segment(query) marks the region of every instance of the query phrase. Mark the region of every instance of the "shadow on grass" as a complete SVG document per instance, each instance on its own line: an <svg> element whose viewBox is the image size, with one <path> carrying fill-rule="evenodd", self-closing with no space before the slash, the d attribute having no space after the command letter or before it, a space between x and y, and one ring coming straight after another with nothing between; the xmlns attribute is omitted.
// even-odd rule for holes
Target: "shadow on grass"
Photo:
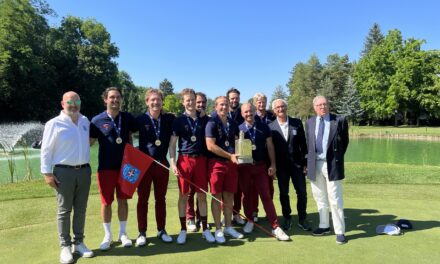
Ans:
<svg viewBox="0 0 440 264"><path fill-rule="evenodd" d="M361 238L365 238L377 236L376 231L376 226L384 224L392 224L397 222L401 217L393 215L384 214L380 214L380 211L373 209L363 209L345 208L344 211L347 226L346 229L347 232L356 231L356 234L351 235L347 235L347 239L353 240ZM424 221L408 219L410 220L414 228L410 230L401 230L407 232L414 232L436 228L440 228L440 221Z"/></svg>
<svg viewBox="0 0 440 264"><path fill-rule="evenodd" d="M112 250L106 251L94 250L95 256L150 256L167 254L174 254L188 252L193 252L207 250L211 248L222 247L236 247L244 244L246 240L232 239L227 238L226 244L221 245L214 243L207 243L202 237L201 231L196 233L187 233L187 242L183 245L179 245L176 243L177 235L170 235L174 238L172 243L165 243L155 237L151 237L147 238L147 245L143 247L122 248L120 242L116 242L112 244ZM135 240L133 240L133 245L135 244Z"/></svg>

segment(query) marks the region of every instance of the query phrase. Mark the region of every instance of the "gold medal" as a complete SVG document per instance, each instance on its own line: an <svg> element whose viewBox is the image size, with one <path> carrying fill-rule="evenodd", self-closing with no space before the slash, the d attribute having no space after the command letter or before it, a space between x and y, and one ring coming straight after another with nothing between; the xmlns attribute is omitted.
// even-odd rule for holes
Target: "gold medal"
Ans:
<svg viewBox="0 0 440 264"><path fill-rule="evenodd" d="M122 143L122 139L123 138L119 137L116 139L116 142L117 144L121 144Z"/></svg>
<svg viewBox="0 0 440 264"><path fill-rule="evenodd" d="M229 141L225 141L225 146L228 147L229 147Z"/></svg>
<svg viewBox="0 0 440 264"><path fill-rule="evenodd" d="M161 142L158 138L155 142L155 143L156 146L160 146L161 144Z"/></svg>
<svg viewBox="0 0 440 264"><path fill-rule="evenodd" d="M251 150L256 150L256 145L252 144L251 148L253 149Z"/></svg>
<svg viewBox="0 0 440 264"><path fill-rule="evenodd" d="M191 140L192 142L196 142L197 139L196 136L191 136Z"/></svg>

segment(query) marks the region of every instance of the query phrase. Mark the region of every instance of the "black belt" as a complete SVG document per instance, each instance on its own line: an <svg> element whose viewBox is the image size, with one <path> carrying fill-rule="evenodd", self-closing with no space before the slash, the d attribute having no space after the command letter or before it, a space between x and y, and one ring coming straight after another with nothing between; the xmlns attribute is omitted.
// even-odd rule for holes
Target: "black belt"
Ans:
<svg viewBox="0 0 440 264"><path fill-rule="evenodd" d="M72 167L72 165L56 164L55 167L62 168L66 168L77 169L86 168L90 167L90 164L88 163L84 164L78 165L73 165Z"/></svg>

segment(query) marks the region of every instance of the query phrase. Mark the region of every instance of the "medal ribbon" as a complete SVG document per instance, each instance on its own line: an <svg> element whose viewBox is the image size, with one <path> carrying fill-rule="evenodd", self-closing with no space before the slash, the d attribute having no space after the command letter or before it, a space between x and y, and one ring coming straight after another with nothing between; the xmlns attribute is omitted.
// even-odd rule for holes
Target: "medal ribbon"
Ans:
<svg viewBox="0 0 440 264"><path fill-rule="evenodd" d="M194 127L192 126L191 117L190 117L187 115L186 114L187 120L187 121L191 129L193 137L194 136L196 135L198 121L198 117L197 116L194 122Z"/></svg>
<svg viewBox="0 0 440 264"><path fill-rule="evenodd" d="M147 112L146 115L150 118L152 125L153 123L154 132L155 130L156 139L160 139L160 131L161 121L160 114L158 119L158 123L157 128L154 121L149 112Z"/></svg>
<svg viewBox="0 0 440 264"><path fill-rule="evenodd" d="M119 114L118 122L118 126L117 126L115 121L114 120L111 115L106 112L107 116L111 119L112 122L116 132L118 136L119 137L120 137L121 131L121 114Z"/></svg>
<svg viewBox="0 0 440 264"><path fill-rule="evenodd" d="M256 142L255 144L256 133L256 127L254 123L252 127L248 127L246 123L246 125L247 131L249 135L250 139L255 146Z"/></svg>

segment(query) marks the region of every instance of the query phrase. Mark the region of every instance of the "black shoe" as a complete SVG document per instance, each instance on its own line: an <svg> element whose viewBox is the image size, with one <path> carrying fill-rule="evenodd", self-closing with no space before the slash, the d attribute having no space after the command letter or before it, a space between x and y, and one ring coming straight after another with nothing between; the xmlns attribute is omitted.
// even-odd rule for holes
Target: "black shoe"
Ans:
<svg viewBox="0 0 440 264"><path fill-rule="evenodd" d="M342 235L336 235L336 243L340 245L347 243L347 241L344 234L340 234Z"/></svg>
<svg viewBox="0 0 440 264"><path fill-rule="evenodd" d="M314 236L323 236L325 234L329 234L330 232L330 228L318 228L316 229L312 232L313 237Z"/></svg>
<svg viewBox="0 0 440 264"><path fill-rule="evenodd" d="M312 231L312 229L308 223L308 222L304 220L305 221L301 221L297 224L299 228L300 227L302 230L307 231Z"/></svg>
<svg viewBox="0 0 440 264"><path fill-rule="evenodd" d="M284 218L284 221L282 225L282 229L286 231L290 230L292 225L292 220L290 219Z"/></svg>

